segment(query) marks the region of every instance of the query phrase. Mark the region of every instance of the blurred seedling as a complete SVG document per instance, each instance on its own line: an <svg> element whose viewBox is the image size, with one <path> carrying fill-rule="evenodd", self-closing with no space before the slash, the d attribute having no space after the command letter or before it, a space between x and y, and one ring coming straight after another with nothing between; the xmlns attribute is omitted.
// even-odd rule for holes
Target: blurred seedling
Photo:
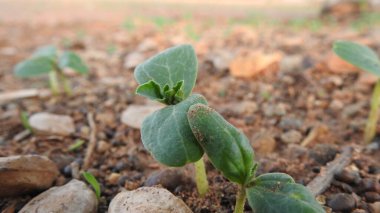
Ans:
<svg viewBox="0 0 380 213"><path fill-rule="evenodd" d="M168 49L149 59L137 67L135 71L135 77L140 86L136 89L137 94L168 105L150 115L143 121L141 132L142 140L145 147L154 157L158 161L169 166L180 167L191 162L195 162L196 181L199 194L203 196L207 191L208 185L202 156L205 152L212 164L229 180L240 185L236 200L235 213L243 213L247 196L250 205L255 212L278 213L292 213L296 212L311 213L325 213L321 206L315 199L309 190L302 185L296 183L289 175L281 173L268 173L256 177L257 164L254 160L254 153L249 141L243 133L224 119L219 113L207 106L207 101L202 95L191 93L195 83L197 72L197 61L194 50L190 45L181 45Z"/></svg>
<svg viewBox="0 0 380 213"><path fill-rule="evenodd" d="M82 174L85 180L91 185L94 190L97 197L99 199L101 195L101 192L100 185L96 178L89 172L83 172Z"/></svg>
<svg viewBox="0 0 380 213"><path fill-rule="evenodd" d="M160 30L162 30L166 27L172 25L174 22L174 20L168 17L160 16L154 16L152 22L153 20L154 25Z"/></svg>
<svg viewBox="0 0 380 213"><path fill-rule="evenodd" d="M69 80L68 80L63 71L65 69L71 69L77 73L82 74L88 74L88 69L82 60L76 53L69 51L65 51L61 54L58 54L56 47L52 46L45 46L38 49L33 53L31 57L19 63L15 66L14 71L15 75L22 78L30 78L43 75L49 75L49 83L52 93L56 95L60 93L60 87L62 86L65 93L71 95L72 92Z"/></svg>
<svg viewBox="0 0 380 213"><path fill-rule="evenodd" d="M349 41L338 41L334 43L333 48L334 52L341 58L351 64L357 67L378 77L380 77L380 60L377 54L373 50L366 46L356 43ZM380 79L378 79L375 85L372 95L370 111L368 119L366 125L364 133L364 143L368 144L372 141L376 134L376 126L378 119L379 114L378 110L380 102Z"/></svg>
<svg viewBox="0 0 380 213"><path fill-rule="evenodd" d="M29 116L27 112L23 111L20 114L20 119L23 126L23 127L31 133L32 133L32 128L29 122Z"/></svg>
<svg viewBox="0 0 380 213"><path fill-rule="evenodd" d="M84 140L78 139L77 138L73 144L68 147L68 150L71 151L75 151L81 148L85 142Z"/></svg>

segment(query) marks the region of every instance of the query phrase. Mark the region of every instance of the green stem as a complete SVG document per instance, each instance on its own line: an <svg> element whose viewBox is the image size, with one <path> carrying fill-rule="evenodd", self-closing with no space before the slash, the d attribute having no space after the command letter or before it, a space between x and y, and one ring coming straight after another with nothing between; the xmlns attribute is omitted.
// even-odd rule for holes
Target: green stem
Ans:
<svg viewBox="0 0 380 213"><path fill-rule="evenodd" d="M205 165L202 156L202 158L194 163L195 171L195 179L197 187L198 192L201 197L202 197L207 193L208 189L208 182L206 174Z"/></svg>
<svg viewBox="0 0 380 213"><path fill-rule="evenodd" d="M238 193L237 195L235 208L234 213L242 213L244 212L244 208L246 199L246 195L245 186L241 185L240 184Z"/></svg>
<svg viewBox="0 0 380 213"><path fill-rule="evenodd" d="M53 71L49 72L49 82L50 88L53 94L54 95L58 95L59 93L59 85L57 76L57 72L56 71Z"/></svg>
<svg viewBox="0 0 380 213"><path fill-rule="evenodd" d="M65 92L68 96L71 96L72 95L72 91L71 86L69 80L65 77L63 73L60 74L63 85L63 88Z"/></svg>
<svg viewBox="0 0 380 213"><path fill-rule="evenodd" d="M372 96L371 103L371 107L370 112L366 126L364 134L364 142L367 144L371 142L374 137L376 133L376 126L378 119L378 110L380 102L380 81L379 79L376 83Z"/></svg>

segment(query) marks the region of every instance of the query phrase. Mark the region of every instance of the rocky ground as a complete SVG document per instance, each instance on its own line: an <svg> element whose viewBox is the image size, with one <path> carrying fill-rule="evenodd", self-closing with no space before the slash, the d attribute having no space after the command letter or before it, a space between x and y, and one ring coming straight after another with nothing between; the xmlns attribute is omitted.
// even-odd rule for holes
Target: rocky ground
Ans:
<svg viewBox="0 0 380 213"><path fill-rule="evenodd" d="M331 51L332 43L338 39L349 39L369 45L380 54L380 29L377 19L365 17L345 23L314 19L273 22L254 19L239 19L229 22L212 18L198 22L196 17L186 17L138 19L114 23L62 22L29 24L22 21L15 22L5 21L0 23L0 97L0 208L2 212L33 212L40 208L51 210L67 205L76 210L61 212L118 212L123 203L138 203L132 208L150 208L146 201L155 200L156 204L168 208L182 208L184 212L232 212L235 201L236 187L217 172L210 163L206 163L210 191L203 199L198 196L192 178L193 174L192 165L175 169L158 164L142 146L139 130L142 120L149 113L161 107L133 94L137 85L133 76L133 67L165 48L187 42L194 46L199 59L199 72L195 92L203 94L213 107L247 135L255 151L255 158L261 164L257 173L272 172L284 172L290 174L299 183L306 185L319 176L325 176L331 163L345 156L348 160L327 185L326 189L316 197L325 206L326 212L380 213L380 145L377 137L368 147L362 143L364 125L368 115L372 86L377 79L338 59ZM63 49L70 49L81 55L90 68L90 75L80 76L70 73L74 94L70 96L51 96L42 90L48 88L46 78L30 79L17 79L12 73L13 66L30 55L34 49L45 44L53 44ZM93 191L89 188L81 175L82 170L91 172L101 184L101 196L98 200ZM37 88L38 97L5 100L3 94L27 88ZM33 133L25 129L20 118L21 111L28 114ZM72 147L79 140L85 141L83 145ZM341 153L347 147L353 147L348 153ZM250 206L246 205L246 211L251 212ZM144 188L157 185L161 188Z"/></svg>

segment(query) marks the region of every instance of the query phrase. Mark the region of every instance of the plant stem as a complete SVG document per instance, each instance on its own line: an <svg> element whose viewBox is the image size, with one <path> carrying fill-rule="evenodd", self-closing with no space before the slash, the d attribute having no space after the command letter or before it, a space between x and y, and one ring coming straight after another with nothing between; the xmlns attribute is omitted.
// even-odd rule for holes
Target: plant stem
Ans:
<svg viewBox="0 0 380 213"><path fill-rule="evenodd" d="M65 77L63 73L60 74L63 86L63 88L65 92L68 96L71 96L72 95L72 91L70 83L66 77Z"/></svg>
<svg viewBox="0 0 380 213"><path fill-rule="evenodd" d="M58 95L59 93L59 85L57 76L57 72L56 71L53 71L49 72L49 82L50 88L53 94L54 95Z"/></svg>
<svg viewBox="0 0 380 213"><path fill-rule="evenodd" d="M205 166L204 162L203 157L202 158L194 163L195 171L195 179L197 187L198 192L201 197L202 197L207 193L208 189L208 182L206 174Z"/></svg>
<svg viewBox="0 0 380 213"><path fill-rule="evenodd" d="M243 213L244 211L244 207L246 199L246 195L245 186L241 185L240 184L238 193L237 195L235 208L234 213Z"/></svg>
<svg viewBox="0 0 380 213"><path fill-rule="evenodd" d="M376 83L372 96L371 103L371 107L370 112L366 126L364 134L364 142L367 144L371 142L374 137L376 133L376 126L378 119L378 110L380 102L380 78Z"/></svg>

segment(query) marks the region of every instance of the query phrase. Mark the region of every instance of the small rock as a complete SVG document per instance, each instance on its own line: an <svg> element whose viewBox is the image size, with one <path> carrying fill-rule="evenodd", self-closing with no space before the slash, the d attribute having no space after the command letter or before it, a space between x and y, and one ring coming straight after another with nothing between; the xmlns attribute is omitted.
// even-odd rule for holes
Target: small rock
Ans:
<svg viewBox="0 0 380 213"><path fill-rule="evenodd" d="M127 69L132 69L134 68L145 60L145 56L142 53L138 52L133 52L129 54L125 57L124 63L124 67Z"/></svg>
<svg viewBox="0 0 380 213"><path fill-rule="evenodd" d="M181 199L178 198L165 189L153 187L142 187L132 191L121 192L114 197L111 202L107 213L136 213L140 212L145 213L153 213L157 212L164 213L192 213L192 212Z"/></svg>
<svg viewBox="0 0 380 213"><path fill-rule="evenodd" d="M233 59L233 54L229 51L225 50L221 50L210 54L206 56L206 60L209 61L210 61L217 71L224 71L228 69L230 61Z"/></svg>
<svg viewBox="0 0 380 213"><path fill-rule="evenodd" d="M333 146L329 144L317 144L310 152L309 154L312 159L321 164L324 165L329 162L333 160L338 152L338 150Z"/></svg>
<svg viewBox="0 0 380 213"><path fill-rule="evenodd" d="M36 133L52 135L68 136L73 133L74 133L75 129L74 123L72 118L70 116L60 115L42 112L43 113L38 113L34 114L30 117L29 122L34 132Z"/></svg>
<svg viewBox="0 0 380 213"><path fill-rule="evenodd" d="M287 55L283 57L280 64L280 72L285 73L289 73L296 72L302 70L303 66L303 56L301 55Z"/></svg>
<svg viewBox="0 0 380 213"><path fill-rule="evenodd" d="M109 184L113 185L117 185L118 181L121 176L121 174L117 173L112 173L108 176L107 180Z"/></svg>
<svg viewBox="0 0 380 213"><path fill-rule="evenodd" d="M343 102L339 100L333 100L330 104L329 108L335 111L341 110L344 106Z"/></svg>
<svg viewBox="0 0 380 213"><path fill-rule="evenodd" d="M88 188L86 184L80 181L74 179L65 185L58 187L54 187L40 194L34 198L21 209L19 213L42 212L48 212L71 213L75 212L86 213L95 213L97 210L98 201L96 195L92 190Z"/></svg>
<svg viewBox="0 0 380 213"><path fill-rule="evenodd" d="M380 201L380 194L376 192L365 192L364 196L366 199L366 201L371 203L375 202Z"/></svg>
<svg viewBox="0 0 380 213"><path fill-rule="evenodd" d="M343 171L335 176L336 179L343 182L350 184L359 184L361 180L361 178L359 172L357 171L350 170L344 169Z"/></svg>
<svg viewBox="0 0 380 213"><path fill-rule="evenodd" d="M186 185L190 182L189 178L186 178L184 174L181 170L177 169L164 169L166 170L157 171L152 173L147 179L144 183L144 186L151 186L160 185L170 191L174 191L177 187L182 185Z"/></svg>
<svg viewBox="0 0 380 213"><path fill-rule="evenodd" d="M280 128L284 130L299 129L302 127L302 121L296 118L288 117L283 117L280 122L279 125Z"/></svg>
<svg viewBox="0 0 380 213"><path fill-rule="evenodd" d="M380 193L380 185L378 181L374 178L363 178L360 183L357 191L358 193L362 192L366 192L371 191Z"/></svg>
<svg viewBox="0 0 380 213"><path fill-rule="evenodd" d="M302 139L302 135L299 131L295 130L291 130L287 132L282 134L281 136L281 140L284 142L289 144L300 143Z"/></svg>
<svg viewBox="0 0 380 213"><path fill-rule="evenodd" d="M263 107L264 113L267 117L278 116L282 116L286 114L286 106L283 104L282 103L275 105L271 105L265 104Z"/></svg>
<svg viewBox="0 0 380 213"><path fill-rule="evenodd" d="M0 157L0 197L7 197L21 195L28 193L41 191L46 189L50 187L58 175L59 173L57 166L50 160L47 157L35 155L26 155L22 156Z"/></svg>
<svg viewBox="0 0 380 213"><path fill-rule="evenodd" d="M231 111L236 114L239 115L251 115L255 112L257 111L258 107L255 101L243 101L242 102L236 103L235 102L223 104L224 105L217 106L217 110L221 112Z"/></svg>
<svg viewBox="0 0 380 213"><path fill-rule="evenodd" d="M287 149L286 149L284 153L286 157L286 158L291 159L299 159L307 156L308 150L306 147L296 144L289 144Z"/></svg>
<svg viewBox="0 0 380 213"><path fill-rule="evenodd" d="M262 134L260 134L253 137L252 141L252 145L256 153L263 154L263 155L271 153L275 150L276 146L276 141L274 137L270 134L266 133Z"/></svg>
<svg viewBox="0 0 380 213"><path fill-rule="evenodd" d="M104 153L110 149L111 145L112 144L105 142L107 141L100 141L97 146L97 151L100 153Z"/></svg>
<svg viewBox="0 0 380 213"><path fill-rule="evenodd" d="M369 208L371 213L380 213L380 202L374 202L376 203L369 204Z"/></svg>
<svg viewBox="0 0 380 213"><path fill-rule="evenodd" d="M131 127L138 129L140 129L143 121L147 116L163 107L162 105L129 105L127 109L122 112L122 116L121 119L122 123L123 123Z"/></svg>
<svg viewBox="0 0 380 213"><path fill-rule="evenodd" d="M349 194L341 193L337 193L339 194L334 194L328 197L327 204L327 205L333 209L333 211L349 211L355 208L355 201L354 197Z"/></svg>
<svg viewBox="0 0 380 213"><path fill-rule="evenodd" d="M376 175L380 174L380 166L378 165L370 165L368 169L370 170L368 172L371 174L376 174Z"/></svg>

